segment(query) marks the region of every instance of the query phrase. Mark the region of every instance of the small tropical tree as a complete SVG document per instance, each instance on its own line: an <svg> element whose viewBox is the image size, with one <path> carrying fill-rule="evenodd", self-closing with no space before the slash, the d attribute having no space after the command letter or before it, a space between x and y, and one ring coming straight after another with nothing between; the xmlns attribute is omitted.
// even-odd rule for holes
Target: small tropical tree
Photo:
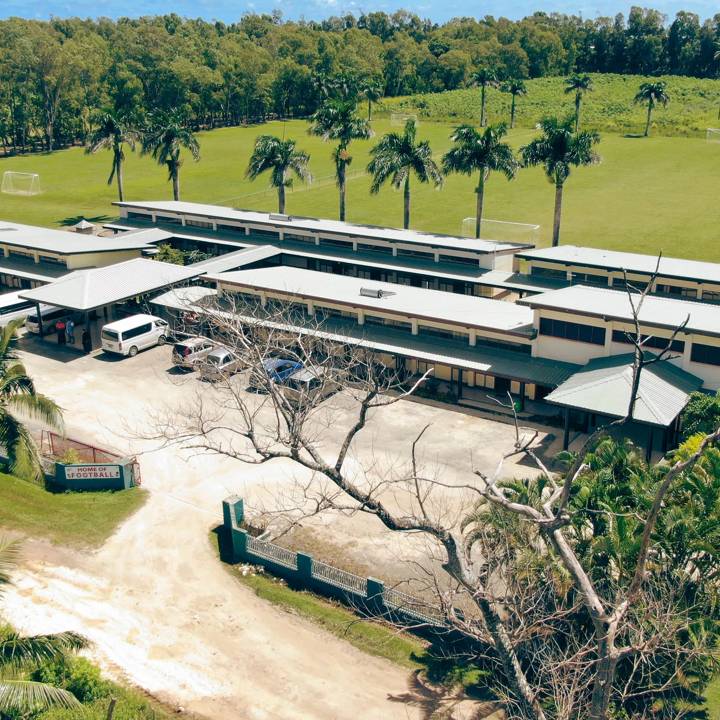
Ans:
<svg viewBox="0 0 720 720"><path fill-rule="evenodd" d="M670 99L667 90L667 84L663 81L656 81L652 82L645 82L641 84L639 90L634 99L636 103L647 103L647 116L644 134L644 138L649 136L652 114L654 107L658 104L666 106Z"/></svg>
<svg viewBox="0 0 720 720"><path fill-rule="evenodd" d="M24 672L33 671L40 663L59 659L86 646L85 640L74 632L29 636L22 635L7 627L0 627L0 716L5 717L6 712L11 717L27 716L38 711L55 707L80 709L80 704L72 693L45 683L26 680L18 677ZM11 581L11 573L18 561L19 547L17 543L0 540L0 596Z"/></svg>
<svg viewBox="0 0 720 720"><path fill-rule="evenodd" d="M555 200L552 241L553 247L559 244L563 192L564 185L573 167L592 165L600 162L600 158L593 149L600 141L599 133L586 131L573 132L574 118L570 116L562 120L552 117L544 118L540 124L542 135L521 148L522 163L527 166L542 165L548 179L555 187Z"/></svg>
<svg viewBox="0 0 720 720"><path fill-rule="evenodd" d="M431 182L437 187L441 186L443 181L441 170L433 159L429 141L416 142L416 123L412 119L407 121L402 134L392 132L383 136L370 152L372 158L367 167L368 171L372 176L371 193L376 194L388 179L396 189L403 187L404 199L403 228L409 228L410 214L410 177L413 173L422 184Z"/></svg>
<svg viewBox="0 0 720 720"><path fill-rule="evenodd" d="M594 89L592 79L588 74L580 75L576 74L566 79L565 84L565 94L575 93L575 132L578 132L580 127L580 116L582 100L585 93L590 92Z"/></svg>
<svg viewBox="0 0 720 720"><path fill-rule="evenodd" d="M112 150L113 156L112 169L107 181L108 186L112 184L114 178L117 183L118 194L120 202L124 200L123 163L125 159L124 147L126 143L133 151L141 134L124 118L111 112L106 112L101 117L97 129L92 133L86 148L86 154L94 154L101 150L107 149Z"/></svg>
<svg viewBox="0 0 720 720"><path fill-rule="evenodd" d="M498 87L498 80L494 70L486 67L480 69L474 73L473 78L474 82L481 90L481 103L480 126L484 127L487 121L486 114L486 92L488 87Z"/></svg>
<svg viewBox="0 0 720 720"><path fill-rule="evenodd" d="M477 195L475 237L480 238L485 186L490 173L494 171L504 174L508 180L513 179L518 167L518 163L509 144L502 141L507 132L506 124L491 125L480 131L469 125L463 125L457 128L451 136L454 146L443 156L442 167L444 173L459 173L469 175L479 172L478 184L475 191Z"/></svg>
<svg viewBox="0 0 720 720"><path fill-rule="evenodd" d="M353 160L348 150L351 141L357 139L368 139L371 135L371 131L368 121L356 115L356 102L344 100L328 100L313 115L309 132L314 135L320 136L325 140L337 140L338 144L332 154L336 173L336 181L339 191L339 219L344 222L346 211L346 179L347 169Z"/></svg>
<svg viewBox="0 0 720 720"><path fill-rule="evenodd" d="M174 200L178 201L180 197L180 169L182 165L181 153L182 149L189 151L194 161L198 161L200 157L200 147L197 139L193 132L187 127L185 115L177 110L166 113L159 113L155 115L149 127L145 132L142 139L142 148L143 154L149 154L156 160L158 164L168 166L168 179L172 181Z"/></svg>
<svg viewBox="0 0 720 720"><path fill-rule="evenodd" d="M34 382L28 374L16 351L17 331L24 320L19 319L9 323L0 332L0 443L4 448L9 461L9 470L12 474L31 480L39 481L45 478L37 447L24 423L25 419L36 420L60 432L63 428L62 412L55 402L37 391Z"/></svg>
<svg viewBox="0 0 720 720"><path fill-rule="evenodd" d="M527 95L527 88L525 82L520 79L515 79L505 82L501 87L502 91L511 95L510 129L514 129L515 124L516 106L517 98L521 96Z"/></svg>
<svg viewBox="0 0 720 720"><path fill-rule="evenodd" d="M367 102L367 120L369 123L372 119L372 106L378 103L383 96L383 87L381 82L378 79L370 77L362 81L360 85L360 94Z"/></svg>
<svg viewBox="0 0 720 720"><path fill-rule="evenodd" d="M257 138L246 172L246 178L255 179L265 172L270 172L271 186L276 188L278 193L278 209L280 213L285 213L285 190L293 185L293 175L305 182L311 182L312 177L308 169L309 155L305 152L296 150L296 144L294 140L285 140L269 135L262 135Z"/></svg>

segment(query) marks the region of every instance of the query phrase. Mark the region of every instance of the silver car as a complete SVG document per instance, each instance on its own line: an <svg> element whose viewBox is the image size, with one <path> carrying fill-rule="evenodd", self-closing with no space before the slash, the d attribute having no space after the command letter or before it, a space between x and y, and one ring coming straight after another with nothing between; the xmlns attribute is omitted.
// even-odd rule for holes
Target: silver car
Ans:
<svg viewBox="0 0 720 720"><path fill-rule="evenodd" d="M203 358L198 364L201 379L212 382L227 378L239 371L243 368L243 364L240 358L230 350L222 346L217 346Z"/></svg>
<svg viewBox="0 0 720 720"><path fill-rule="evenodd" d="M281 392L291 404L297 407L321 401L340 390L341 386L338 374L334 369L320 366L310 366L297 371L284 380L281 385Z"/></svg>
<svg viewBox="0 0 720 720"><path fill-rule="evenodd" d="M207 338L198 336L188 338L175 344L172 351L172 361L175 366L184 370L194 370L208 355L217 345Z"/></svg>

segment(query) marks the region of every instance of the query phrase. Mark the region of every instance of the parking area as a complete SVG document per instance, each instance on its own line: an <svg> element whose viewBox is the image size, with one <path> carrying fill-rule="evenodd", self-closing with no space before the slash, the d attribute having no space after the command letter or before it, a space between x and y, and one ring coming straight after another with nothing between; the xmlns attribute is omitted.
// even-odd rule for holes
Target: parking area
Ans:
<svg viewBox="0 0 720 720"><path fill-rule="evenodd" d="M152 416L162 411L180 414L199 392L206 403L214 403L217 389L172 369L171 346L162 346L122 359L98 353L82 356L26 336L20 343L23 359L39 388L63 406L69 434L138 455L150 500L93 556L41 552L31 559L7 603L10 620L37 632L82 628L95 643L94 655L112 672L143 684L150 692L193 711L221 717L236 717L235 707L245 707L249 718L355 718L355 706L362 704L368 717L415 718L418 711L388 698L406 690L407 676L402 670L362 654L319 629L268 606L232 580L217 561L208 541L208 531L219 522L221 500L233 492L247 499L249 506L284 502L284 491L305 478L297 468L284 461L248 466L231 459L165 446L147 437L154 431ZM375 414L351 462L390 462L408 458L409 445L424 425L430 425L423 448L424 459L442 469L442 480L449 484L467 482L472 466L488 473L495 467L499 452L512 446L513 427L443 407L404 401ZM425 555L421 539L388 533L372 517L331 515L312 519L303 526L306 539L345 559L351 567L371 567L374 575L398 578L406 564ZM324 428L329 443L337 440L351 415L340 397L334 423ZM509 463L507 473L526 475L530 468ZM364 663L362 677L352 670L358 662Z"/></svg>

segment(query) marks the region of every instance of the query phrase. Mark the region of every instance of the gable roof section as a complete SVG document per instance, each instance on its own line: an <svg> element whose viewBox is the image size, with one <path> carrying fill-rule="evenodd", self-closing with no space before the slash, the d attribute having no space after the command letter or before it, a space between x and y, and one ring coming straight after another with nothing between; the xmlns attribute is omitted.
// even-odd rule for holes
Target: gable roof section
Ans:
<svg viewBox="0 0 720 720"><path fill-rule="evenodd" d="M20 297L32 301L79 311L86 311L177 284L200 274L197 269L141 258L131 260L103 267L75 271L50 284L22 292Z"/></svg>
<svg viewBox="0 0 720 720"><path fill-rule="evenodd" d="M633 354L626 354L607 358L597 358L572 375L544 399L554 404L618 418L625 417L629 404L633 375ZM632 418L639 422L656 426L668 427L687 404L690 393L700 389L703 383L701 379L665 361L660 361L645 367L641 373L638 394Z"/></svg>

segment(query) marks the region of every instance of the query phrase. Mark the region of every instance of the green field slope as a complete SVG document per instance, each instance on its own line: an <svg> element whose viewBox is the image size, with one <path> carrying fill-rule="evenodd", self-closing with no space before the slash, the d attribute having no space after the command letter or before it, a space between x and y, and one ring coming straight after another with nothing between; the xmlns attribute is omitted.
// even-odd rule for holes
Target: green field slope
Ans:
<svg viewBox="0 0 720 720"><path fill-rule="evenodd" d="M661 135L682 136L705 136L706 128L720 126L718 111L720 107L720 80L673 76L659 78L666 82L671 100L666 108L658 107L653 114L653 132ZM583 100L583 118L586 126L602 131L624 134L635 134L644 131L646 107L632 102L640 83L654 78L630 75L593 74L594 91L586 94ZM417 113L420 117L446 121L477 120L480 114L480 94L478 89L471 88L440 93L386 99L383 104L384 111ZM543 115L574 112L574 95L564 95L564 77L548 77L526 81L528 94L518 99L516 121L518 127L532 128ZM495 89L489 89L487 99L489 119L492 123L501 120L509 121L510 96Z"/></svg>
<svg viewBox="0 0 720 720"><path fill-rule="evenodd" d="M603 162L598 166L575 171L567 181L561 242L664 254L720 261L718 189L720 185L720 144L707 144L704 139L675 137L630 138L604 133L599 149ZM260 210L276 210L276 196L265 177L250 183L243 176L255 136L267 132L298 139L298 147L309 151L315 181L309 187L298 185L287 195L289 213L337 218L337 192L332 174L331 145L307 134L307 125L303 120L245 128L228 128L200 134L201 162L185 161L181 177L183 199ZM0 169L40 173L43 194L31 197L0 195L0 219L52 226L72 223L82 216L95 221L117 216L115 188L105 185L110 163L109 152L87 157L79 147L50 154L1 159ZM486 190L486 219L540 224L539 245L549 244L554 191L538 168L522 170L514 182L492 176ZM463 219L474 214L474 178L452 176L441 190L413 184L411 224L417 229L460 234ZM348 185L348 220L396 226L402 221L402 194L387 186L377 196L369 194L369 179L363 174L371 145L392 127L386 118L373 123L377 138L351 145L354 160ZM167 199L172 196L165 170L148 159L129 152L126 167L126 197L141 200ZM429 139L437 156L448 150L452 124L422 122L419 135ZM530 139L535 131L521 128L509 135L516 148ZM488 237L501 234L499 228L488 224Z"/></svg>

